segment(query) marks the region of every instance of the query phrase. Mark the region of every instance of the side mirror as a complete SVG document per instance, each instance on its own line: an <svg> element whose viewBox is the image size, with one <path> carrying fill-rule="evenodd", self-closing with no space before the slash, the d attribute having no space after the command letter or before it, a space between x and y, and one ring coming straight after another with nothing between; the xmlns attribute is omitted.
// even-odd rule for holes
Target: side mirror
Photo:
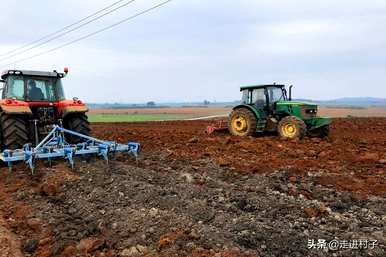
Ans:
<svg viewBox="0 0 386 257"><path fill-rule="evenodd" d="M290 85L289 88L289 101L292 101L292 91L293 85Z"/></svg>

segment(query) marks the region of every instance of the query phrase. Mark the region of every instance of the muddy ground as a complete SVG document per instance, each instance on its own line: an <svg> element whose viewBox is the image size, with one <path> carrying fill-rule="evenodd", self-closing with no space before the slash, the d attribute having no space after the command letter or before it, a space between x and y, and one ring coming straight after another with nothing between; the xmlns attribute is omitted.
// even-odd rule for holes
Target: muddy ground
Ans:
<svg viewBox="0 0 386 257"><path fill-rule="evenodd" d="M208 121L170 122L119 124L93 124L93 133L97 137L125 142L129 140L139 141L144 147L138 163L132 158L120 157L109 165L100 160L88 162L79 160L73 172L62 161L49 168L40 163L37 174L33 176L21 164L10 173L6 168L1 168L0 189L0 256L386 256L386 132L386 118L335 119L329 139L306 138L300 141L281 140L274 135L260 135L248 138L236 138L225 133L209 136L202 133ZM309 240L378 240L374 249L341 250L309 249Z"/></svg>

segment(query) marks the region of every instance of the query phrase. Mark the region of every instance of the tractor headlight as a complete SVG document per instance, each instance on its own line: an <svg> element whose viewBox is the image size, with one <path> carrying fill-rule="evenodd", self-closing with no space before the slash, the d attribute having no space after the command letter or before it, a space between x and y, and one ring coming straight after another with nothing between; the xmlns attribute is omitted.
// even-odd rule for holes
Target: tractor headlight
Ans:
<svg viewBox="0 0 386 257"><path fill-rule="evenodd" d="M317 110L315 109L307 109L305 112L308 114L316 114L317 112Z"/></svg>

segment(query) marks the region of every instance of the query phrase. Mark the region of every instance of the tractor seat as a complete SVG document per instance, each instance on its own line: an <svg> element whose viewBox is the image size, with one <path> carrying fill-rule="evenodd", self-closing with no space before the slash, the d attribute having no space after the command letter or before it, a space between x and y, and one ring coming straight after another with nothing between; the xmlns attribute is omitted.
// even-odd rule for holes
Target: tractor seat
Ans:
<svg viewBox="0 0 386 257"><path fill-rule="evenodd" d="M31 88L29 92L29 99L33 101L36 100L34 101L40 100L44 100L44 94L43 94L41 89L36 87L35 88Z"/></svg>

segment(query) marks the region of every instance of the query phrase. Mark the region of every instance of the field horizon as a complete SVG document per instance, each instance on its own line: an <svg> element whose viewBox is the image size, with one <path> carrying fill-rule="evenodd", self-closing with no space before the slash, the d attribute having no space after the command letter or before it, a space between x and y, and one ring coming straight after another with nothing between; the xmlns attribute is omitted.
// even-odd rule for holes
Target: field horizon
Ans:
<svg viewBox="0 0 386 257"><path fill-rule="evenodd" d="M233 105L238 104L239 100L222 101L210 100L206 99L202 101L161 101L159 102L151 100L147 102L134 103L126 102L105 102L95 103L91 102L87 103L92 109L127 108L140 108L147 107L151 108L156 107L160 108L175 107L195 107L199 106L204 107L217 107ZM386 98L372 97L344 97L333 99L321 100L305 98L296 98L293 100L314 103L320 106L331 107L386 107Z"/></svg>
<svg viewBox="0 0 386 257"><path fill-rule="evenodd" d="M201 119L217 117L227 117L231 110L231 107L208 107L204 108L200 107L167 107L165 108L125 108L115 109L111 108L107 109L90 109L88 114L90 122L133 122L156 121ZM386 107L319 107L319 115L335 118L352 117L386 117Z"/></svg>

